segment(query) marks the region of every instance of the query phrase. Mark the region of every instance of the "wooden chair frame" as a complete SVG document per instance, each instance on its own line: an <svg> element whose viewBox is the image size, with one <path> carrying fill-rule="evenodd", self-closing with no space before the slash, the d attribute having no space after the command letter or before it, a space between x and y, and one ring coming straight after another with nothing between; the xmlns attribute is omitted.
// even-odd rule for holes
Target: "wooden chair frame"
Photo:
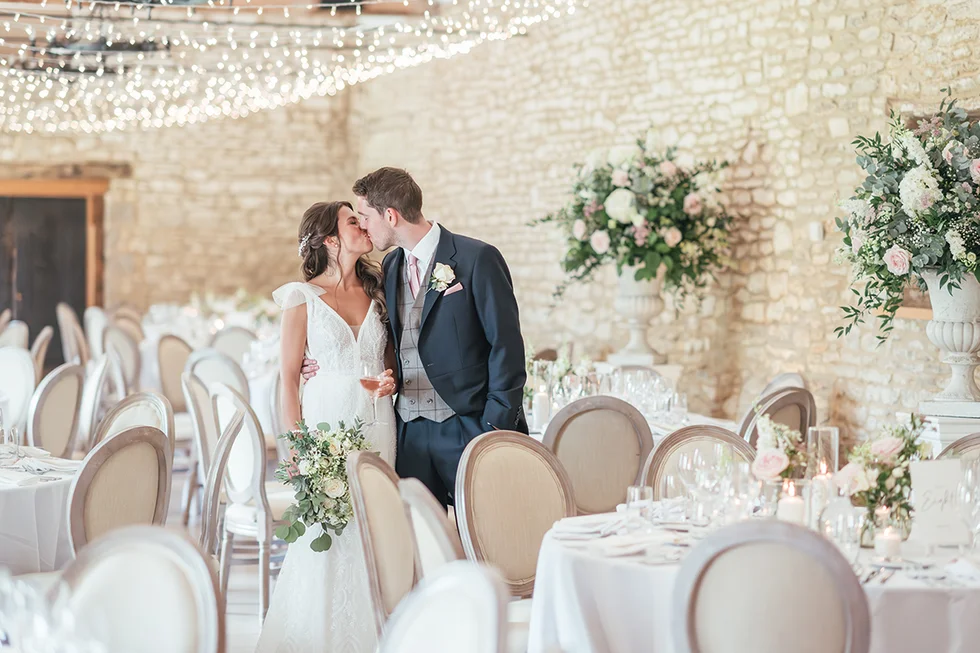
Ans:
<svg viewBox="0 0 980 653"><path fill-rule="evenodd" d="M740 428L739 435L749 442L754 448L758 435L756 426L760 415L772 415L791 405L799 406L801 416L800 433L805 437L809 427L815 426L817 421L816 403L811 392L804 388L784 388L764 397L749 409L742 421Z"/></svg>
<svg viewBox="0 0 980 653"><path fill-rule="evenodd" d="M420 550L416 533L415 518L412 512L413 508L420 518L427 522L427 526L434 535L435 543L446 562L465 559L465 554L459 537L449 520L447 512L423 483L414 478L398 480L399 492L406 506L412 526L413 538L415 538L416 566L416 578L424 578L424 570L422 566Z"/></svg>
<svg viewBox="0 0 980 653"><path fill-rule="evenodd" d="M169 454L172 462L175 449L175 438L176 438L173 412L167 399L161 395L150 391L144 391L129 396L118 403L107 413L96 429L92 442L93 447L101 443L115 420L122 413L126 412L135 404L143 403L147 404L155 410L161 418L160 422L165 425L164 433L168 440Z"/></svg>
<svg viewBox="0 0 980 653"><path fill-rule="evenodd" d="M755 449L735 433L721 427L710 425L691 425L677 430L667 435L650 454L643 467L641 474L643 484L652 488L654 500L661 500L662 480L667 463L679 449L690 443L699 441L708 442L714 441L729 445L750 463L755 459Z"/></svg>
<svg viewBox="0 0 980 653"><path fill-rule="evenodd" d="M65 363L57 368L44 378L35 391L30 402L27 437L30 445L47 450L53 456L60 458L69 458L74 448L76 440L79 420L79 410L84 394L85 370L82 366ZM68 377L74 377L78 384L78 392L75 405L70 408L72 417L69 435L64 448L60 450L53 450L46 446L41 431L41 418L45 404L57 385ZM70 407L59 407L60 410L66 410Z"/></svg>

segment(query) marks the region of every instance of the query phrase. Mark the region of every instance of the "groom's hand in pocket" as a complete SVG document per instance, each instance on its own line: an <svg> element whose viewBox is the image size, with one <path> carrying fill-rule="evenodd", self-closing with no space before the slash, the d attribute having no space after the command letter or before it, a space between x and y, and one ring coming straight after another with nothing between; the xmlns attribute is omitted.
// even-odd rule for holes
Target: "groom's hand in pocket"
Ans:
<svg viewBox="0 0 980 653"><path fill-rule="evenodd" d="M304 358L301 370L301 374L304 379L308 381L315 376L319 368L316 361L308 358Z"/></svg>

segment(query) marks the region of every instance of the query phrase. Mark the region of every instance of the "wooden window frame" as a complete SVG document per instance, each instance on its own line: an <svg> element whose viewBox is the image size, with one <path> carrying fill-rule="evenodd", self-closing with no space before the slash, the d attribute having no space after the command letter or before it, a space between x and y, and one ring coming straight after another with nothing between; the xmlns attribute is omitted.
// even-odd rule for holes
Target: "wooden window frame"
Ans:
<svg viewBox="0 0 980 653"><path fill-rule="evenodd" d="M109 179L79 178L77 179L0 179L0 196L11 197L52 198L67 198L84 199L86 203L86 306L101 306L103 302L104 244L103 234L104 204L103 196L108 191Z"/></svg>

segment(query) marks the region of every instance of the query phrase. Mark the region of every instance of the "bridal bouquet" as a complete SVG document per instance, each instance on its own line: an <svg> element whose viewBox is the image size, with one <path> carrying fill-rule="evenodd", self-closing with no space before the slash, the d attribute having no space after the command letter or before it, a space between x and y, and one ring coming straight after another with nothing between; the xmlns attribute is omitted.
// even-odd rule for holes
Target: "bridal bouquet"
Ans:
<svg viewBox="0 0 980 653"><path fill-rule="evenodd" d="M645 140L637 140L636 145L592 153L585 164L578 165L570 202L558 211L531 224L558 223L567 233L567 250L562 264L571 281L587 280L603 263L614 262L620 274L626 266L636 267L636 280L655 279L662 271L665 288L679 297L701 290L713 272L728 264L728 235L730 217L720 202L717 175L728 163L702 162L686 167L675 161L676 148L671 147L662 152L656 151L655 133L650 132ZM568 282L559 286L555 296L561 296Z"/></svg>
<svg viewBox="0 0 980 653"><path fill-rule="evenodd" d="M896 311L901 305L906 287L914 281L924 290L923 271L937 272L941 286L952 292L966 275L974 275L980 280L977 257L980 252L980 227L977 220L980 204L980 124L969 120L966 112L949 98L949 88L937 114L919 122L914 130L907 128L896 114L891 117L889 142L883 142L880 133L871 138L860 136L854 142L858 152L857 162L868 174L854 196L840 204L847 216L835 222L845 236L837 260L852 264L856 305L842 307L846 324L836 329L838 337L848 333L867 313L879 312L879 342L888 337Z"/></svg>
<svg viewBox="0 0 980 653"><path fill-rule="evenodd" d="M908 424L886 426L877 437L859 444L850 451L849 462L835 476L835 482L852 500L853 504L867 507L869 523L874 523L875 510L883 507L902 516L910 516L912 508L909 502L911 491L910 462L930 457L931 448L928 442L917 442L924 429L924 419L920 416L913 414Z"/></svg>
<svg viewBox="0 0 980 653"><path fill-rule="evenodd" d="M766 414L757 419L757 438L756 445L757 453L750 469L756 478L763 481L771 481L781 478L800 478L805 470L806 462L806 451L801 447L803 439L801 433L783 424L774 421Z"/></svg>
<svg viewBox="0 0 980 653"><path fill-rule="evenodd" d="M278 436L287 440L292 453L290 459L281 461L276 471L276 478L295 489L296 503L287 508L282 518L285 523L276 528L275 535L291 544L304 534L307 528L315 524L321 524L323 533L311 542L310 547L316 552L327 551L332 545L331 531L340 536L353 514L346 470L346 460L350 452L368 450L368 444L361 431L362 423L357 419L352 427L348 427L341 421L335 430L324 422L311 429L302 421L297 424L297 429Z"/></svg>

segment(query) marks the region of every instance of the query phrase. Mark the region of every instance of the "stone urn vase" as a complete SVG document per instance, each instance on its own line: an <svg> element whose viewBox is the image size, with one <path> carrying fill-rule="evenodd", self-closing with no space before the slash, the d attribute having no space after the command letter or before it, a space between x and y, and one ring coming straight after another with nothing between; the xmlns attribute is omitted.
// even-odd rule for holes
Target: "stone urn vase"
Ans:
<svg viewBox="0 0 980 653"><path fill-rule="evenodd" d="M648 280L637 281L635 277L638 266L624 266L618 277L618 291L614 306L617 313L626 319L629 331L629 340L625 347L608 357L609 362L615 365L654 365L666 362L665 357L654 350L647 340L647 329L651 320L663 310L664 303L660 296L663 283L659 277Z"/></svg>
<svg viewBox="0 0 980 653"><path fill-rule="evenodd" d="M959 288L950 292L948 287L940 288L940 273L931 270L921 273L927 285L933 313L932 319L928 322L926 332L929 340L942 351L942 361L951 367L951 377L944 390L932 398L932 402L980 402L980 391L975 380L974 373L980 362L977 352L980 347L980 284L973 275L964 275Z"/></svg>

